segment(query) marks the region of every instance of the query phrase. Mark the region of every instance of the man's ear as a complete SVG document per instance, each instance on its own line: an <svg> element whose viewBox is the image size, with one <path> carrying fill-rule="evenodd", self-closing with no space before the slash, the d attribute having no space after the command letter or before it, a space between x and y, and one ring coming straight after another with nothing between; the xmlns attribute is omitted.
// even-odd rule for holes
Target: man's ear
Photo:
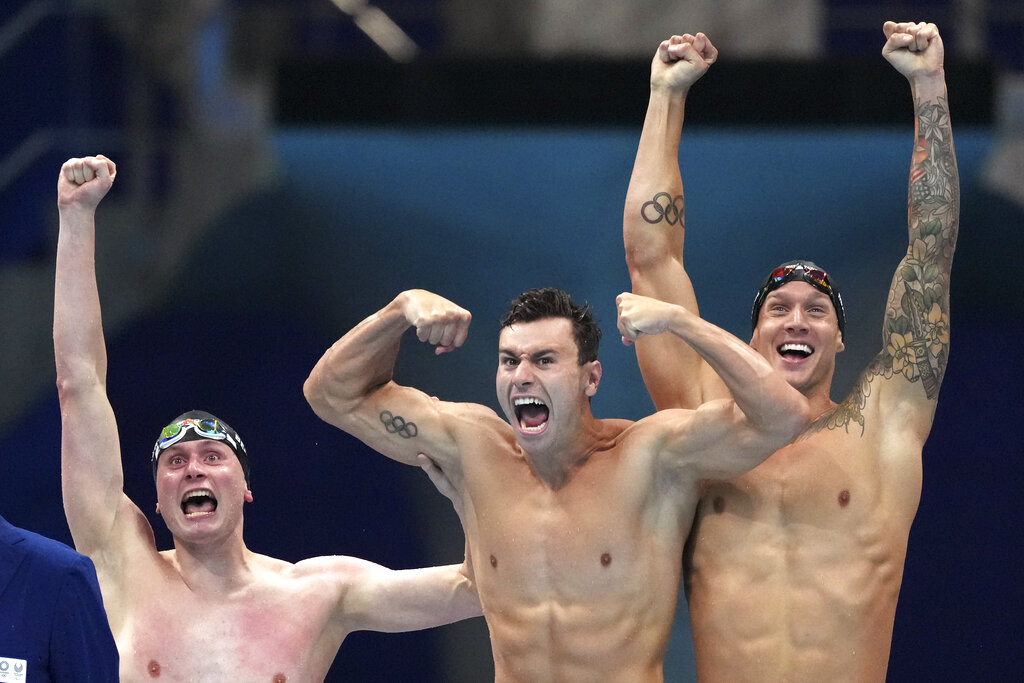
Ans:
<svg viewBox="0 0 1024 683"><path fill-rule="evenodd" d="M588 397L592 397L596 394L601 378L603 370L599 361L595 360L587 363L588 367L585 373L586 384L584 392Z"/></svg>

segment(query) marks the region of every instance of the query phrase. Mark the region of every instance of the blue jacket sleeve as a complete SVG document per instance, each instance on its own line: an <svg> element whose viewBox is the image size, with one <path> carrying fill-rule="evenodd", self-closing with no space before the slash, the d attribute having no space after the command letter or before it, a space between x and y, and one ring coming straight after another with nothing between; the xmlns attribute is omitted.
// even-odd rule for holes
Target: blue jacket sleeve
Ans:
<svg viewBox="0 0 1024 683"><path fill-rule="evenodd" d="M84 683L116 683L119 679L119 657L103 605L94 568L88 559L80 558L67 573L59 589L50 649L51 674L54 681Z"/></svg>

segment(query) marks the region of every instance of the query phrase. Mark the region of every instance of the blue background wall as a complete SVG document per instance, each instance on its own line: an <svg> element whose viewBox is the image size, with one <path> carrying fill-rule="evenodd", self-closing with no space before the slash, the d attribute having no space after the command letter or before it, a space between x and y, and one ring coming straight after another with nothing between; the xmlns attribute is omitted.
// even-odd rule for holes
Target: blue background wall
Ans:
<svg viewBox="0 0 1024 683"><path fill-rule="evenodd" d="M399 380L450 400L475 400L492 406L496 322L508 299L527 287L552 284L591 302L606 333L601 353L606 372L594 408L599 416L641 417L651 409L631 349L620 345L615 328L614 296L629 287L621 245L621 209L639 128L629 129L286 129L275 136L281 182L227 214L196 244L165 305L109 340L109 393L119 419L128 494L147 512L156 504L147 458L158 428L186 408L201 407L224 417L242 433L252 452L254 503L247 510L246 537L251 549L291 560L331 553L358 555L396 568L459 561L463 544L456 517L419 471L392 463L318 421L301 398L301 382L324 349L343 332L407 287L437 290L474 312L474 325L464 349L438 358L410 337L400 361ZM1024 469L1019 436L1022 310L1019 291L1022 213L984 191L978 177L994 141L985 129L955 128L963 191L962 228L953 279L952 353L933 432L925 448L923 501L913 529L894 639L890 680L1009 680L1020 665L1022 593L1020 512ZM768 267L795 255L807 255L831 270L843 288L850 323L832 397L841 399L879 344L882 308L891 273L906 247L906 179L912 139L910 123L904 128L690 129L684 140L689 266L706 318L745 338L750 299ZM482 619L416 635L355 634L343 645L331 680L402 681L450 680L453 666L467 682L487 675L489 651ZM17 524L69 542L59 491L59 412L53 391L0 444L5 475L0 488L3 514ZM668 680L692 680L688 627L680 619L667 667ZM151 515L161 548L171 543L159 518ZM133 170L129 164L118 167L124 183Z"/></svg>

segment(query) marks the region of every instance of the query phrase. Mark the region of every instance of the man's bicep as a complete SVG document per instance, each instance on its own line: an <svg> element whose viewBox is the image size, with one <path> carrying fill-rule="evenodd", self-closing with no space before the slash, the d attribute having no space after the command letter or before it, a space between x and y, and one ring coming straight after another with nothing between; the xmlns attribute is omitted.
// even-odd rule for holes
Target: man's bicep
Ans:
<svg viewBox="0 0 1024 683"><path fill-rule="evenodd" d="M870 370L888 377L901 377L907 382L920 385L925 399L936 400L945 371L949 351L950 333L948 271L926 262L929 245L921 244L913 248L901 262L893 278L886 307L882 331L882 347L880 355Z"/></svg>
<svg viewBox="0 0 1024 683"><path fill-rule="evenodd" d="M644 337L637 341L636 348L638 361L645 384L657 409L676 408L696 409L712 392L707 380L716 381L718 376L705 372L706 362L685 342L671 333ZM633 293L653 298L680 306L699 315L695 292L682 264L674 259L667 259L662 263L648 268L641 274L631 272Z"/></svg>
<svg viewBox="0 0 1024 683"><path fill-rule="evenodd" d="M83 553L103 546L109 538L120 506L117 502L123 497L123 477L120 447L116 423L111 406L102 391L98 390L62 397L62 435L61 444L63 501L66 517L75 542Z"/></svg>
<svg viewBox="0 0 1024 683"><path fill-rule="evenodd" d="M852 389L835 419L847 424L857 421L863 430L868 415L873 413L880 416L899 414L904 416L906 426L924 435L928 434L948 359L950 336L948 269L938 268L934 244L919 243L912 246L897 267L892 279L886 303L881 330L881 348Z"/></svg>
<svg viewBox="0 0 1024 683"><path fill-rule="evenodd" d="M699 409L681 412L690 414L686 420L677 422L672 428L666 451L669 461L674 460L677 466L685 466L696 480L731 478L752 469L783 444L775 443L753 425L730 398L705 402Z"/></svg>
<svg viewBox="0 0 1024 683"><path fill-rule="evenodd" d="M455 409L454 404L440 401L416 389L389 383L368 397L336 424L378 452L406 464L418 466L417 455L424 452L441 466L448 465L457 454L456 442L449 428L449 421Z"/></svg>
<svg viewBox="0 0 1024 683"><path fill-rule="evenodd" d="M343 583L337 618L345 624L345 631L368 630L393 633L424 629L449 623L481 614L482 610L471 581L462 570L462 564L402 570L392 570L368 561L350 557L340 558L335 571L335 580Z"/></svg>
<svg viewBox="0 0 1024 683"><path fill-rule="evenodd" d="M937 403L937 399L928 397L920 378L910 378L905 374L893 371L891 356L883 350L874 359L836 410L820 418L816 426L829 428L842 427L851 433L862 434L868 429L882 429L891 434L916 435L915 439L922 444L930 431Z"/></svg>

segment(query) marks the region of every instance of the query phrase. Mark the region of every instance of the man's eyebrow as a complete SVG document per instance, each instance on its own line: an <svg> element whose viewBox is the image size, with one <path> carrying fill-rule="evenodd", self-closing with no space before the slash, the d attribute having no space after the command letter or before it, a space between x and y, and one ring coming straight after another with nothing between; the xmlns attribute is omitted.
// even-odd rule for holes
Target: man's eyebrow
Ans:
<svg viewBox="0 0 1024 683"><path fill-rule="evenodd" d="M547 355L558 355L557 349L551 348L543 349L531 352L528 355L532 358ZM516 352L510 349L504 348L499 348L498 353L501 355L505 355L513 357L518 357L522 354Z"/></svg>

